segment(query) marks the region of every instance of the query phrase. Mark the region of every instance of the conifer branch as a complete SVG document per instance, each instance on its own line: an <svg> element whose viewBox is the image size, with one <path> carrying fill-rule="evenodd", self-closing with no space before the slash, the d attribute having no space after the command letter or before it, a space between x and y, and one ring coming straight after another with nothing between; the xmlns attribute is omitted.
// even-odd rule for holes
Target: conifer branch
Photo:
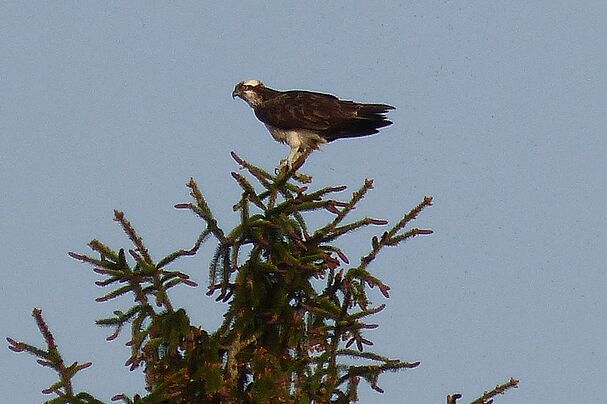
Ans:
<svg viewBox="0 0 607 404"><path fill-rule="evenodd" d="M251 164L244 160L239 157L236 153L232 151L231 154L232 158L242 167L247 169L261 184L264 188L269 189L271 186L271 181L273 180L274 176L262 169L256 166Z"/></svg>
<svg viewBox="0 0 607 404"><path fill-rule="evenodd" d="M361 319L370 315L376 314L384 310L386 306L385 304L382 304L378 306L373 308L369 308L356 313L354 313L349 315L349 320L351 321L355 321Z"/></svg>
<svg viewBox="0 0 607 404"><path fill-rule="evenodd" d="M42 366L48 367L54 370L60 376L58 381L42 391L43 394L54 394L58 397L48 402L75 403L103 403L89 394L81 392L75 394L72 382L73 377L79 372L91 366L91 362L81 363L75 362L70 365L66 365L59 351L54 337L43 317L41 309L35 308L32 313L39 330L44 338L47 346L46 350L21 342L15 340L7 337L9 344L9 349L15 352L26 352L32 354L38 358L37 362Z"/></svg>
<svg viewBox="0 0 607 404"><path fill-rule="evenodd" d="M202 244L208 237L211 233L210 229L205 229L199 236L196 241L194 245L191 249L186 250L182 249L176 251L168 255L164 258L160 260L156 266L158 268L163 268L177 259L184 256L191 256L195 255Z"/></svg>
<svg viewBox="0 0 607 404"><path fill-rule="evenodd" d="M119 254L112 249L98 240L94 239L89 242L88 246L94 251L99 253L103 262L107 259L115 262L119 261ZM103 264L96 264L103 267Z"/></svg>
<svg viewBox="0 0 607 404"><path fill-rule="evenodd" d="M262 201L257 194L254 189L252 185L248 182L246 178L238 173L232 171L232 177L236 180L243 190L243 192L247 197L248 201L249 200L262 210L265 210L266 208Z"/></svg>
<svg viewBox="0 0 607 404"><path fill-rule="evenodd" d="M336 186L334 187L328 186L317 191L308 193L299 193L296 200L307 201L313 201L320 200L326 195L330 193L338 193L344 191L348 186Z"/></svg>
<svg viewBox="0 0 607 404"><path fill-rule="evenodd" d="M503 384L497 386L493 389L489 391L485 391L482 396L470 402L470 404L492 404L494 397L500 394L504 394L508 389L514 388L518 388L519 380L510 377L510 380ZM462 398L462 395L458 393L447 395L447 404L457 404L458 399Z"/></svg>
<svg viewBox="0 0 607 404"><path fill-rule="evenodd" d="M337 226L356 205L360 200L362 200L368 191L373 188L373 180L366 179L363 184L361 188L353 193L350 201L346 203L341 211L338 211L337 215L333 221L317 230L312 237L314 239L321 238L326 234L334 230Z"/></svg>
<svg viewBox="0 0 607 404"><path fill-rule="evenodd" d="M493 389L489 391L485 391L482 396L478 398L471 402L471 404L489 404L493 403L492 398L500 394L504 394L506 390L513 388L517 388L518 386L519 380L510 377L510 380L503 384L497 386Z"/></svg>
<svg viewBox="0 0 607 404"><path fill-rule="evenodd" d="M165 268L178 258L195 254L204 240L212 233L210 229L203 231L192 248L188 250L181 249L174 252L165 257L157 264L153 262L141 238L122 212L115 211L115 220L119 222L131 241L135 244L135 249L129 250L129 254L135 259L136 265L132 269L127 261L124 249L120 249L117 253L106 245L97 240L92 240L88 245L102 256L100 260L81 254L69 253L73 258L95 265L94 272L107 277L95 283L99 286L109 286L116 283L120 285L95 300L99 302L109 301L128 294L132 294L136 304L126 311L114 311L115 316L98 320L97 325L114 327L113 333L108 336L107 340L116 339L127 324L131 323L131 338L128 344L131 349L131 354L126 364L133 369L139 366L145 359L142 351L150 336L151 328L159 314L153 307L151 302L164 311L171 313L174 309L168 294L168 290L177 285L197 286L196 282L192 281L187 274Z"/></svg>
<svg viewBox="0 0 607 404"><path fill-rule="evenodd" d="M388 223L388 222L384 220L366 217L356 221L342 226L336 227L329 233L320 239L323 242L329 242L334 240L345 234L359 229L366 226L373 225L384 225Z"/></svg>
<svg viewBox="0 0 607 404"><path fill-rule="evenodd" d="M380 365L350 366L347 370L347 374L343 375L338 382L338 386L354 376L359 376L364 378L373 385L376 385L378 375L386 371L395 371L401 369L410 369L415 368L420 365L421 362L403 362L399 360L380 360L385 363ZM361 353L357 353L357 357L363 357ZM352 353L348 356L354 356ZM373 358L373 360L379 360L374 358ZM357 351L351 351L354 353Z"/></svg>
<svg viewBox="0 0 607 404"><path fill-rule="evenodd" d="M274 207L266 211L266 215L271 215L284 214L286 215L297 212L299 213L309 211L313 211L321 209L325 209L329 201L308 201L295 204L293 200L289 200Z"/></svg>
<svg viewBox="0 0 607 404"><path fill-rule="evenodd" d="M224 244L227 243L223 230L219 226L210 209L197 184L193 178L190 179L187 185L191 190L190 194L194 199L197 205L189 204L179 204L174 207L179 208L188 208L201 217L207 224L208 228L219 241Z"/></svg>
<svg viewBox="0 0 607 404"><path fill-rule="evenodd" d="M346 356L354 358L368 359L371 360L385 363L386 364L403 364L403 367L412 368L419 366L421 362L404 362L397 359L390 359L374 353L366 352L361 352L356 350L348 349L340 349L335 353L339 356Z"/></svg>
<svg viewBox="0 0 607 404"><path fill-rule="evenodd" d="M114 220L120 223L123 229L129 238L136 247L136 251L131 254L134 255L136 254L141 256L143 261L148 264L152 264L152 260L149 255L148 250L145 246L142 239L136 232L129 221L124 217L124 213L118 210L114 210Z"/></svg>
<svg viewBox="0 0 607 404"><path fill-rule="evenodd" d="M381 249L386 246L397 246L401 241L420 235L427 235L432 234L432 230L426 229L412 229L399 235L397 233L405 227L410 222L415 219L424 208L432 205L432 197L425 196L423 201L410 211L404 215L402 219L389 230L383 233L383 234L379 240L376 235L372 239L372 248L370 253L361 258L361 262L359 268L364 269L373 261Z"/></svg>

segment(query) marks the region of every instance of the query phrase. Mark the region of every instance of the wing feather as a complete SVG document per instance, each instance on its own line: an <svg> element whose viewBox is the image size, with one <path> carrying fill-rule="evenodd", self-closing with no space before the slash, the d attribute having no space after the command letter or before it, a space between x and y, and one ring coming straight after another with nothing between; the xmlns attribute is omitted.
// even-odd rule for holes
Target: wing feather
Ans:
<svg viewBox="0 0 607 404"><path fill-rule="evenodd" d="M254 111L257 117L264 123L283 129L304 129L316 131L322 131L328 129L331 125L331 114L330 112L338 101L336 97L324 94L301 91L289 91L266 102Z"/></svg>
<svg viewBox="0 0 607 404"><path fill-rule="evenodd" d="M340 138L363 136L377 133L379 128L392 124L383 114L395 108L385 104L364 104L341 100L332 95L305 91L288 91L264 103L255 110L256 116L263 122L274 127L286 130L301 129L313 131L330 141Z"/></svg>

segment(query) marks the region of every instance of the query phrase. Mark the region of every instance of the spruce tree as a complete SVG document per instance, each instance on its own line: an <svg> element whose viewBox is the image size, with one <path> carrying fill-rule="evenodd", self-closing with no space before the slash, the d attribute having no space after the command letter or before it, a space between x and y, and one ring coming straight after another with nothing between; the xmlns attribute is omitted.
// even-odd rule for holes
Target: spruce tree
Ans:
<svg viewBox="0 0 607 404"><path fill-rule="evenodd" d="M386 300L391 289L369 267L385 247L395 247L416 236L432 234L431 230L411 226L412 222L432 203L432 197L426 197L386 230L371 239L369 250L352 263L338 245L341 237L363 227L389 225L386 220L370 217L351 219L353 211L373 187L373 180L367 180L344 201L340 197L347 187L336 186L309 191L308 178L295 172L303 163L305 156L291 169L272 174L243 160L233 153L233 157L244 171L231 173L243 193L233 208L240 216L239 224L228 232L221 227L194 179L187 183L193 201L174 206L194 213L201 221L202 229L192 248L178 250L159 260L155 260L123 212L115 211L113 216L132 243L132 247L115 249L96 239L89 243L92 254L68 253L74 258L90 265L103 278L95 283L108 289L97 301L109 301L125 295L132 296L134 304L96 322L114 328L108 340L116 339L123 331L129 333L127 366L132 370L143 367L146 380L145 393L133 395L117 394L112 400L133 403L346 403L357 401L361 380L380 393L379 378L384 372L416 368L420 363L387 357L371 349L373 344L364 331L378 327L370 319L386 306L371 301L370 290L377 289ZM210 261L208 295L225 304L224 320L217 330L206 330L203 325L193 324L185 310L174 306L171 299L177 285L198 286L187 274L173 268L176 261L196 254L204 242L216 243L215 253ZM50 403L101 403L87 392L74 392L71 380L80 371L90 366L91 362L66 365L40 310L35 308L33 314L46 343L46 349L8 338L10 350L36 355L39 363L55 370L60 379L42 393L54 395ZM493 397L518 384L518 380L512 379L477 398L474 403L490 403ZM314 229L309 228L307 216L321 212L330 219L323 225ZM455 403L461 394L447 396L447 403Z"/></svg>

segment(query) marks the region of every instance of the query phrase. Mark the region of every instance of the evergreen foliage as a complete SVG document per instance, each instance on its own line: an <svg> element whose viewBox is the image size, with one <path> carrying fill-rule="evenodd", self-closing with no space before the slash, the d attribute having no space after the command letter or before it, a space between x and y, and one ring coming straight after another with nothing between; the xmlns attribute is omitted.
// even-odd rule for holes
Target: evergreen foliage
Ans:
<svg viewBox="0 0 607 404"><path fill-rule="evenodd" d="M133 296L133 305L97 321L98 325L114 327L109 341L128 329L130 354L126 364L131 370L144 367L147 393L130 397L125 394L114 395L113 400L128 403L349 403L357 400L360 381L364 380L376 391L383 392L377 381L383 372L417 367L419 363L390 358L368 350L373 344L365 335L365 330L377 328L368 320L386 306L374 304L369 297L370 289L377 288L385 298L389 297L389 287L367 268L383 249L433 231L409 226L433 200L428 196L386 231L372 238L369 252L352 265L336 243L339 238L362 227L386 225L386 220L368 217L347 221L348 217L374 185L369 179L344 202L334 196L346 188L341 186L310 191L300 183L310 179L294 174L306 158L302 157L292 169L272 174L233 155L234 159L249 174L231 173L243 192L233 209L240 213L240 223L228 233L219 226L196 182L191 178L188 184L193 202L178 204L176 208L189 210L202 220L203 228L192 249L176 251L158 261L154 260L138 234L122 212L116 210L113 215L133 244L132 248L115 250L96 239L89 243L94 255L70 253L73 258L91 265L102 278L95 283L109 290L96 301L108 301L124 295ZM188 274L172 269L174 262L182 257L195 255L202 243L216 239L217 245L209 267L209 294L227 305L223 322L215 332L192 324L185 310L173 306L170 296L176 285L197 286ZM26 351L39 358L38 362L55 370L61 380L42 392L56 395L52 403L100 403L88 393L73 393L71 378L91 363L65 365L38 308L33 314L49 348L45 350L8 338L10 348L17 352ZM310 230L305 218L312 212L328 211L332 216L326 225ZM519 383L513 379L498 392L487 392L477 402L488 403L494 395ZM447 397L454 403L459 394Z"/></svg>

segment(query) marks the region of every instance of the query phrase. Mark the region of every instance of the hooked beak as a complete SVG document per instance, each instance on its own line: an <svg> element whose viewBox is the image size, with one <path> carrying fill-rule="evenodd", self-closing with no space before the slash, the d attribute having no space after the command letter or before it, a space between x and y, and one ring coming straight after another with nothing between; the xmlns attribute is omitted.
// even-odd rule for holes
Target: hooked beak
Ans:
<svg viewBox="0 0 607 404"><path fill-rule="evenodd" d="M237 88L236 87L232 93L232 98L235 99L236 97L240 97L241 94L240 89Z"/></svg>

